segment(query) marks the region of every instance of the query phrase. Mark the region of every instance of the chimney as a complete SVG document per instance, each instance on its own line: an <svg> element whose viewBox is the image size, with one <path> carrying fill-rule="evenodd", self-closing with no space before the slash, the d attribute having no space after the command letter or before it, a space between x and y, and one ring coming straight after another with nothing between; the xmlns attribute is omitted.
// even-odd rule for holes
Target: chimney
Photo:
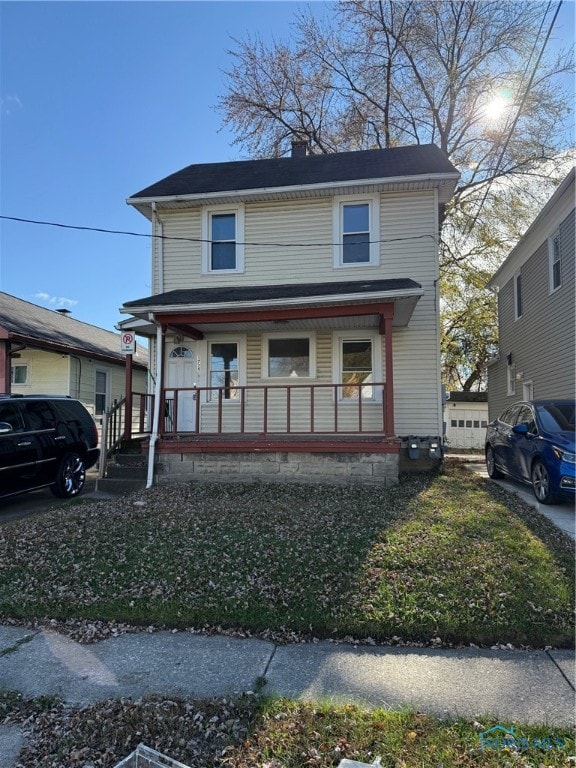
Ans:
<svg viewBox="0 0 576 768"><path fill-rule="evenodd" d="M56 310L56 312L64 316L67 316L71 314L71 310L64 308L60 308Z"/></svg>
<svg viewBox="0 0 576 768"><path fill-rule="evenodd" d="M291 143L291 158L299 157L303 157L307 156L308 144L307 140L303 139L294 139Z"/></svg>

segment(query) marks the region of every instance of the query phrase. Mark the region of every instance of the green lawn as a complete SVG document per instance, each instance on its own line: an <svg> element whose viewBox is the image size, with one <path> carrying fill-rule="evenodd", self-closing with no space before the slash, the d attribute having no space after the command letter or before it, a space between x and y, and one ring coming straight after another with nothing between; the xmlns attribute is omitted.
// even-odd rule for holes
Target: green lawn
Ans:
<svg viewBox="0 0 576 768"><path fill-rule="evenodd" d="M573 642L574 570L572 543L521 501L503 502L510 497L456 464L435 475L408 478L394 489L258 485L160 487L122 500L66 507L0 527L0 619L94 619L183 627L227 626L259 631L297 632L316 636L363 637L456 643L572 646Z"/></svg>
<svg viewBox="0 0 576 768"><path fill-rule="evenodd" d="M409 710L391 711L380 709L368 711L355 706L335 706L280 700L262 700L256 697L199 701L154 697L136 701L127 699L111 700L78 708L67 706L55 699L24 700L19 694L0 693L0 722L25 723L31 734L18 764L24 767L84 768L88 765L112 768L141 742L193 768L301 768L305 766L335 768L343 758L371 763L380 755L383 768L549 768L567 768L574 751L574 734L568 729L512 723L506 723L505 728L514 730L514 749L489 735L480 736L498 722L490 718L443 720Z"/></svg>

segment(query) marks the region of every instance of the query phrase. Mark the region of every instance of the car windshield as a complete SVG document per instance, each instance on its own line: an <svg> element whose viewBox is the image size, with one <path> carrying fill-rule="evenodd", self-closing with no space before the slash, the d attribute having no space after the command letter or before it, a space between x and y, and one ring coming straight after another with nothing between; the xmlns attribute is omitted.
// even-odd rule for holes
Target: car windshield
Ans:
<svg viewBox="0 0 576 768"><path fill-rule="evenodd" d="M537 405L537 409L543 428L549 432L575 431L575 404L571 403L560 403L558 404Z"/></svg>

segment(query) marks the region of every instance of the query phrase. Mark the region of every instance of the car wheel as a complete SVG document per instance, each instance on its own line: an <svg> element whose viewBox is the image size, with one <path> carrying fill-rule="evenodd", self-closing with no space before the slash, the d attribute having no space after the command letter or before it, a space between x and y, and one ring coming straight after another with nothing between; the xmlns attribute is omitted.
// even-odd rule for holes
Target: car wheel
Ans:
<svg viewBox="0 0 576 768"><path fill-rule="evenodd" d="M502 472L497 469L493 450L491 446L487 446L486 451L486 464L488 476L493 479L499 479L504 476Z"/></svg>
<svg viewBox="0 0 576 768"><path fill-rule="evenodd" d="M82 489L85 483L86 473L84 462L80 456L76 453L67 453L63 457L59 466L55 482L51 489L54 495L63 498L70 498L76 496Z"/></svg>
<svg viewBox="0 0 576 768"><path fill-rule="evenodd" d="M540 461L536 461L533 466L531 476L533 491L535 496L538 501L544 504L553 504L556 500L556 495L552 492L549 474L545 465Z"/></svg>

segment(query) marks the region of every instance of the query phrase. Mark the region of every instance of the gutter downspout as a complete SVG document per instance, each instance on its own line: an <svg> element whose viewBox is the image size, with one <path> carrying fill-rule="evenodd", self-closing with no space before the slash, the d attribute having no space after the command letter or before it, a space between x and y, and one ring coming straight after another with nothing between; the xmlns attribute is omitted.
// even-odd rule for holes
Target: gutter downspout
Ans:
<svg viewBox="0 0 576 768"><path fill-rule="evenodd" d="M161 386L162 378L162 357L163 353L162 334L162 328L161 324L157 323L152 314L148 318L157 326L156 341L156 370L155 393L153 420L149 447L147 480L146 489L152 488L154 476L154 464L156 443L158 439L158 435L160 412Z"/></svg>

